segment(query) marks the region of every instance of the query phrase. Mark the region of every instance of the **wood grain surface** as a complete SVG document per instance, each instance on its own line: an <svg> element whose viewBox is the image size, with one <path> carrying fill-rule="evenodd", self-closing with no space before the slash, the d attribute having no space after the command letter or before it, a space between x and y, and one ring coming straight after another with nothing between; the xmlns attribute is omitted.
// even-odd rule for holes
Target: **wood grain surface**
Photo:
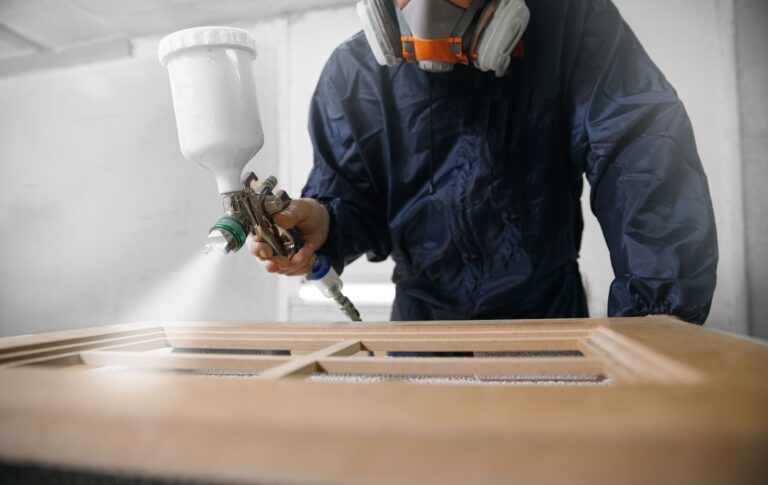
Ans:
<svg viewBox="0 0 768 485"><path fill-rule="evenodd" d="M152 323L96 328L0 340L0 461L12 465L54 466L120 476L151 477L166 480L191 479L219 483L507 483L511 482L648 483L768 483L768 347L762 343L711 331L666 317L630 319L471 322L333 324ZM545 379L553 374L603 376L612 384L597 386L458 386L399 383L307 382L306 376L313 373L378 375L521 376ZM514 357L386 357L386 351L507 352ZM529 357L531 351L579 351L564 357ZM290 350L291 356L260 355L259 350Z"/></svg>

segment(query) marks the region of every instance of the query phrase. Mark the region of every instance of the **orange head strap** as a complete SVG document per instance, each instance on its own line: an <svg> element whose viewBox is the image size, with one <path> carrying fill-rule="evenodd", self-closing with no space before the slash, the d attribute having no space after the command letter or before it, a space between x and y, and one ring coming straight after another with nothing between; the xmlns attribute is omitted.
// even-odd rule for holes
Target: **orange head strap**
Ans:
<svg viewBox="0 0 768 485"><path fill-rule="evenodd" d="M401 39L403 48L402 53L403 59L410 63L426 60L447 62L468 65L470 64L470 58L476 59L477 55L474 51L469 55L463 52L462 43L462 38L424 39L402 36ZM523 41L521 39L515 46L511 53L511 57L516 58L521 58L525 57L525 49Z"/></svg>

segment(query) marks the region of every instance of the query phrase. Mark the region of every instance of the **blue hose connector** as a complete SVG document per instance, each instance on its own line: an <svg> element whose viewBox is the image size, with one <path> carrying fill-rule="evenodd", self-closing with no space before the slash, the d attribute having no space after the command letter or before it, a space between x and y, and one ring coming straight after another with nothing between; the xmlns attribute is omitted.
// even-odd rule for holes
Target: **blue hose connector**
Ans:
<svg viewBox="0 0 768 485"><path fill-rule="evenodd" d="M328 257L322 255L316 254L315 262L310 270L305 277L310 281L315 281L320 279L327 275L332 268L330 260Z"/></svg>

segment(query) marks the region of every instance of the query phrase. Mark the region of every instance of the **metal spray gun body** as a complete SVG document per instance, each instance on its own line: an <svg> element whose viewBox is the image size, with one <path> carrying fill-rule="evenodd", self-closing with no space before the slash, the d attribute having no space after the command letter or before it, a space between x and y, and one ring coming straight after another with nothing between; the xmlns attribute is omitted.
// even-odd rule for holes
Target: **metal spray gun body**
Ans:
<svg viewBox="0 0 768 485"><path fill-rule="evenodd" d="M286 208L291 199L284 190L273 191L277 184L277 180L273 175L260 182L254 173L249 173L243 183L243 190L222 194L224 209L226 213L210 230L205 251L216 250L226 253L238 251L245 243L248 234L261 239L270 245L275 254L290 258L303 246L303 239L299 231L293 229L285 230L274 223L273 216ZM353 321L361 321L359 313L352 303L342 292L342 281L325 256L316 254L311 270L305 277L309 281L313 281L325 296L334 299L340 309Z"/></svg>

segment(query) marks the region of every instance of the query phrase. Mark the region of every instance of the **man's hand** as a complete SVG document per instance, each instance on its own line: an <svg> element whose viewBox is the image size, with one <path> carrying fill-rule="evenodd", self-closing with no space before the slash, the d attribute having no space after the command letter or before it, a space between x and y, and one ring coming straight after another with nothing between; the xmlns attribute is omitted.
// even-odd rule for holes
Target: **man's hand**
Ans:
<svg viewBox="0 0 768 485"><path fill-rule="evenodd" d="M304 245L290 260L285 257L275 255L271 247L262 240L254 240L252 236L248 237L247 245L250 253L262 260L267 261L266 270L272 273L278 273L290 276L301 276L310 271L314 258L314 254L323 244L327 238L329 230L329 214L326 208L316 200L308 198L291 200L287 208L273 216L275 224L285 229L296 228L302 235L304 239Z"/></svg>

